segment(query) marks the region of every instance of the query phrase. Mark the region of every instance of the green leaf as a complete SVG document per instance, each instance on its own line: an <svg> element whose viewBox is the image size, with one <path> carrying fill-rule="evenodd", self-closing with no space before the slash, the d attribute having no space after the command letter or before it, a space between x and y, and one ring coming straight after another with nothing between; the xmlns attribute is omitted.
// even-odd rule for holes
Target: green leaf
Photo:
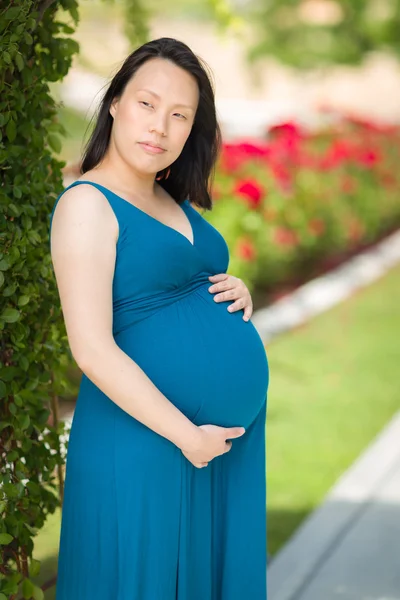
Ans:
<svg viewBox="0 0 400 600"><path fill-rule="evenodd" d="M15 198L19 198L18 199L22 197L22 192L20 187L16 186L14 186L13 190L13 194Z"/></svg>
<svg viewBox="0 0 400 600"><path fill-rule="evenodd" d="M14 461L18 458L19 454L17 450L13 450L7 454L7 459L10 463Z"/></svg>
<svg viewBox="0 0 400 600"><path fill-rule="evenodd" d="M0 380L0 398L4 398L6 395L7 391L6 386L4 382Z"/></svg>
<svg viewBox="0 0 400 600"><path fill-rule="evenodd" d="M9 203L8 206L8 208L13 215L14 216L19 216L21 211L20 210L14 203Z"/></svg>
<svg viewBox="0 0 400 600"><path fill-rule="evenodd" d="M20 422L20 428L23 430L27 429L29 427L30 423L30 419L29 414L25 414Z"/></svg>
<svg viewBox="0 0 400 600"><path fill-rule="evenodd" d="M6 545L10 543L14 538L10 534L6 533L0 533L0 545Z"/></svg>
<svg viewBox="0 0 400 600"><path fill-rule="evenodd" d="M33 596L34 600L44 600L44 595L43 591L40 587L36 586L34 588Z"/></svg>
<svg viewBox="0 0 400 600"><path fill-rule="evenodd" d="M8 323L13 323L17 321L20 317L20 313L18 310L11 308L6 308L0 316L0 319Z"/></svg>
<svg viewBox="0 0 400 600"><path fill-rule="evenodd" d="M31 45L33 43L33 39L31 35L26 31L24 33L25 42L29 45Z"/></svg>
<svg viewBox="0 0 400 600"><path fill-rule="evenodd" d="M19 393L15 393L14 396L14 402L18 407L22 407L24 405L24 401L20 394ZM20 358L19 364L21 365L21 360Z"/></svg>
<svg viewBox="0 0 400 600"><path fill-rule="evenodd" d="M18 593L18 583L8 580L3 584L2 589L5 594L8 594L13 595ZM12 576L9 576L9 580L10 578Z"/></svg>
<svg viewBox="0 0 400 600"><path fill-rule="evenodd" d="M22 71L25 65L24 64L24 60L21 54L19 53L16 54L15 60L17 67L19 71Z"/></svg>
<svg viewBox="0 0 400 600"><path fill-rule="evenodd" d="M32 526L27 523L24 523L25 526L31 534L36 535L38 534L39 528L36 528ZM38 495L40 494L35 494Z"/></svg>
<svg viewBox="0 0 400 600"><path fill-rule="evenodd" d="M7 64L11 64L11 57L9 53L10 52L4 51L2 57L3 55L4 62Z"/></svg>
<svg viewBox="0 0 400 600"><path fill-rule="evenodd" d="M16 7L10 7L4 14L2 18L9 21L14 20L19 16L21 10L20 7L14 6Z"/></svg>
<svg viewBox="0 0 400 600"><path fill-rule="evenodd" d="M25 355L21 355L19 361L19 366L26 372L28 369L30 364L28 359ZM16 396L15 394L14 399L16 402L17 395Z"/></svg>
<svg viewBox="0 0 400 600"><path fill-rule="evenodd" d="M27 230L31 229L32 225L32 220L30 216L23 214L25 215L22 215L21 221L24 228Z"/></svg>
<svg viewBox="0 0 400 600"><path fill-rule="evenodd" d="M48 137L48 141L50 146L55 152L59 153L62 149L62 145L61 141L59 137L53 134L49 134Z"/></svg>
<svg viewBox="0 0 400 600"><path fill-rule="evenodd" d="M11 265L10 261L6 258L0 260L0 271L5 271L9 269Z"/></svg>
<svg viewBox="0 0 400 600"><path fill-rule="evenodd" d="M31 599L34 592L34 584L27 578L25 578L22 583L22 593L25 600L29 600Z"/></svg>
<svg viewBox="0 0 400 600"><path fill-rule="evenodd" d="M24 306L29 303L30 299L30 296L26 295L22 295L18 300L18 305L20 306Z"/></svg>
<svg viewBox="0 0 400 600"><path fill-rule="evenodd" d="M79 20L79 13L77 8L73 5L68 8L68 9L76 25L78 24Z"/></svg>
<svg viewBox="0 0 400 600"><path fill-rule="evenodd" d="M0 288L3 284L5 279L3 274L1 270L0 272Z"/></svg>
<svg viewBox="0 0 400 600"><path fill-rule="evenodd" d="M40 561L32 558L31 561L29 569L29 573L31 577L35 577L40 573L41 563Z"/></svg>
<svg viewBox="0 0 400 600"><path fill-rule="evenodd" d="M17 496L20 497L23 495L24 491L24 485L20 482L19 482L15 484L15 487L17 491Z"/></svg>
<svg viewBox="0 0 400 600"><path fill-rule="evenodd" d="M15 377L21 374L20 369L15 366L8 366L4 367L0 367L0 378L4 381L9 382L7 381L12 381Z"/></svg>
<svg viewBox="0 0 400 600"><path fill-rule="evenodd" d="M10 119L11 120L7 123L6 130L6 134L8 139L11 143L15 141L16 135L16 124L14 120Z"/></svg>
<svg viewBox="0 0 400 600"><path fill-rule="evenodd" d="M0 600L7 600L7 597L2 593L0 593Z"/></svg>
<svg viewBox="0 0 400 600"><path fill-rule="evenodd" d="M3 297L8 297L14 294L16 290L17 286L17 284L15 283L13 283L4 288L3 293Z"/></svg>

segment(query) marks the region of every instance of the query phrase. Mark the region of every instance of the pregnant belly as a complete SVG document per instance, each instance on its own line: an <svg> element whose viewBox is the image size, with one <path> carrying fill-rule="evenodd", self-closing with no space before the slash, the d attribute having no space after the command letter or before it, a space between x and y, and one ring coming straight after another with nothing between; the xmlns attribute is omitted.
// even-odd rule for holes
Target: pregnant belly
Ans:
<svg viewBox="0 0 400 600"><path fill-rule="evenodd" d="M255 418L265 401L269 382L269 372L267 356L260 336L251 321L244 322L242 310L230 314L226 309L230 302L216 303L208 291L209 283L181 299L157 310L153 315L133 325L116 336L115 341L143 370L161 392L191 420L198 425L209 423L222 426L242 426L247 428Z"/></svg>

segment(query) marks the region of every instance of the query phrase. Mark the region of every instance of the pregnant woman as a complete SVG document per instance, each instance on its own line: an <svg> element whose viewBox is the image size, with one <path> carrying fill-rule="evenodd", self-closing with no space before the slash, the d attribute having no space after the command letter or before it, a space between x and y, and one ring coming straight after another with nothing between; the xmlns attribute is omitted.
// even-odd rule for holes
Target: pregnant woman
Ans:
<svg viewBox="0 0 400 600"><path fill-rule="evenodd" d="M83 372L69 440L58 566L56 600L266 600L266 517L265 428L269 368L264 346L250 319L251 299L243 282L227 274L230 253L223 237L194 207L212 209L208 186L221 142L211 82L200 59L183 43L168 37L148 42L129 55L105 92L81 165L81 177L61 192L50 215L51 253L71 352Z"/></svg>

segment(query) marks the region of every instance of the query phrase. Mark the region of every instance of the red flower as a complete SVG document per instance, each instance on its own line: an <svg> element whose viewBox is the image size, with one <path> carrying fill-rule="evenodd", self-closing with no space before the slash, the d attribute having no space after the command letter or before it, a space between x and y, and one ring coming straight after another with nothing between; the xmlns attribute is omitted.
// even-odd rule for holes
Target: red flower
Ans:
<svg viewBox="0 0 400 600"><path fill-rule="evenodd" d="M359 152L358 159L360 163L368 168L372 167L378 162L379 158L378 152L372 149L367 149Z"/></svg>
<svg viewBox="0 0 400 600"><path fill-rule="evenodd" d="M256 257L256 250L254 245L251 240L245 237L237 239L236 248L236 252L240 258L246 261L253 261Z"/></svg>
<svg viewBox="0 0 400 600"><path fill-rule="evenodd" d="M273 135L276 134L289 136L294 137L300 137L302 134L299 126L295 123L291 121L286 121L288 122L283 122L273 126L269 128L269 133Z"/></svg>
<svg viewBox="0 0 400 600"><path fill-rule="evenodd" d="M256 180L249 180L242 180L236 183L234 190L234 192L242 196L247 202L250 208L254 209L258 207L261 203L262 199L264 195L264 192L260 185Z"/></svg>
<svg viewBox="0 0 400 600"><path fill-rule="evenodd" d="M274 233L274 240L278 245L283 246L292 247L297 245L299 240L297 234L292 230L285 227L277 227Z"/></svg>
<svg viewBox="0 0 400 600"><path fill-rule="evenodd" d="M270 155L270 149L269 145L263 144L257 144L250 142L242 142L240 143L224 143L222 147L221 158L221 164L222 168L229 172L235 171L239 168L246 162L257 159L264 159Z"/></svg>
<svg viewBox="0 0 400 600"><path fill-rule="evenodd" d="M269 145L263 144L257 144L249 142L243 142L237 144L237 149L244 155L249 158L253 158L262 157L268 156L270 153L270 149Z"/></svg>
<svg viewBox="0 0 400 600"><path fill-rule="evenodd" d="M354 153L354 150L348 142L343 140L335 140L332 144L325 155L320 161L320 168L324 170L327 169L331 169L336 167L352 157Z"/></svg>

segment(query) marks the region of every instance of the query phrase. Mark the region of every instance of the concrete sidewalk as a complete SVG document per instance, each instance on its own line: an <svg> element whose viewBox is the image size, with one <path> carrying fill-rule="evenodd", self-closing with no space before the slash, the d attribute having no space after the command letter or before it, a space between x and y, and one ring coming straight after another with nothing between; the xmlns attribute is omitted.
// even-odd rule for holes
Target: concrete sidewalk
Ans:
<svg viewBox="0 0 400 600"><path fill-rule="evenodd" d="M268 600L400 600L400 411L339 481L327 496L324 503L308 518L284 547L272 560L268 568Z"/></svg>

